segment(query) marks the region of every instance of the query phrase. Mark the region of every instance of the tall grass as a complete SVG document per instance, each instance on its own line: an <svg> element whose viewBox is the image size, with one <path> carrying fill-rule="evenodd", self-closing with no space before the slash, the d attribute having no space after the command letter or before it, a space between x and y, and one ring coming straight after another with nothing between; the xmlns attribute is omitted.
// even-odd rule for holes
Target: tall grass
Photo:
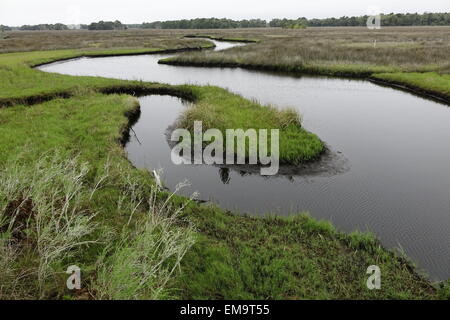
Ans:
<svg viewBox="0 0 450 320"><path fill-rule="evenodd" d="M56 272L54 266L71 257L75 251L93 241L85 239L95 230L96 225L91 221L97 213L88 211L83 208L83 202L93 190L89 194L83 186L83 182L88 170L86 164L79 164L76 158L63 159L58 153L42 157L32 166L21 164L20 160L16 159L7 164L0 173L0 210L1 232L2 270L8 274L15 274L12 268L13 260L30 250L36 258L36 262L29 275L36 277L39 292L41 292L45 281Z"/></svg>
<svg viewBox="0 0 450 320"><path fill-rule="evenodd" d="M159 299L167 297L170 293L167 288L187 251L194 243L194 226L188 221L180 217L189 200L180 203L173 200L181 185L171 194L167 195L160 187L153 186L149 191L136 175L126 174L118 177L117 173L125 170L119 166L112 168L108 160L99 176L92 181L87 181L89 171L87 163L81 163L77 157L66 159L58 153L43 156L32 165L22 164L20 157L6 164L0 174L0 297L44 298L45 286L50 282L58 281L58 274L63 274L68 264L75 263L71 259L82 257L84 248L93 243L102 254L88 290L92 297L100 299ZM98 213L87 208L98 190L108 188L113 185L122 191L115 204L117 211L126 213L126 222L119 233L115 234L111 228L105 225L101 228L95 220Z"/></svg>
<svg viewBox="0 0 450 320"><path fill-rule="evenodd" d="M2 236L0 239L0 300L16 297L16 289L18 285L16 276L15 278L14 262L17 256L16 250L8 240L8 239Z"/></svg>
<svg viewBox="0 0 450 320"><path fill-rule="evenodd" d="M132 220L132 215L123 231L119 243L106 250L105 255L101 260L97 279L93 286L98 299L147 299L156 300L170 297L170 293L167 289L167 285L172 278L174 273L180 266L181 261L188 250L194 243L194 226L186 220L180 219L180 215L189 201L175 206L171 200L182 185L179 185L174 193L161 199L161 189L156 186L151 190L150 195L146 203L148 209L142 216ZM131 212L134 213L136 208L140 206L142 201L140 197L136 198L139 186L133 183L129 183L127 192L134 200L130 205Z"/></svg>

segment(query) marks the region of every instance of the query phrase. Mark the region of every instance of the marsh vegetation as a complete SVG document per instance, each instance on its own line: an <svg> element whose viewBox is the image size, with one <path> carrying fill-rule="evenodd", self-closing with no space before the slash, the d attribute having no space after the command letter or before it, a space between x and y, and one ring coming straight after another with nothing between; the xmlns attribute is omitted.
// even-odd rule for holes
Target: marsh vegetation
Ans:
<svg viewBox="0 0 450 320"><path fill-rule="evenodd" d="M226 52L203 52L181 55L172 60L179 62L226 65L230 64L273 67L285 71L290 71L337 74L345 72L356 75L365 75L376 72L420 72L431 71L443 73L448 72L450 51L450 27L385 27L380 30L370 30L361 27L345 28L310 28L303 30L270 29L262 31L255 29L251 30L225 31L218 32L213 30L198 32L202 34L219 36L259 39L261 43L231 49Z"/></svg>
<svg viewBox="0 0 450 320"><path fill-rule="evenodd" d="M258 39L260 43L234 48L225 52L201 52L180 55L160 62L165 64L200 66L239 67L254 69L286 72L296 74L313 74L364 78L371 77L388 82L399 84L449 100L448 74L450 66L450 27L384 27L380 30L370 30L358 27L326 28L310 28L302 30L269 29L264 31L256 30L199 31L198 33L213 36Z"/></svg>
<svg viewBox="0 0 450 320"><path fill-rule="evenodd" d="M373 235L359 232L345 234L337 231L329 223L316 221L304 213L286 218L244 216L221 209L212 204L202 205L160 190L148 172L134 168L127 160L121 143L139 106L129 94L168 94L189 99L209 113L226 112L227 117L208 117L213 125L242 124L260 105L215 87L179 86L88 77L74 77L40 72L30 67L37 64L86 55L138 53L152 50L207 46L203 40L182 38L188 31L151 31L141 32L126 31L89 33L67 31L66 38L47 33L8 33L0 42L3 52L61 49L52 51L7 53L0 55L1 94L0 126L0 229L1 298L136 299L160 298L297 299L305 298L406 299L445 298L449 289L443 283L435 285L416 273L410 261L382 247ZM270 30L264 34L256 30L201 31L213 36L260 39L261 43L230 50L230 58L214 53L179 57L208 64L213 59L238 64L255 60L258 64L297 65L312 58L315 49L322 58L315 67L359 71L428 71L444 73L448 65L447 28L432 32L422 28L414 35L400 29L377 34L381 52L403 53L402 48L383 44L385 42L418 37L413 43L420 46L414 54L421 57L415 62L396 60L397 66L371 52L371 42L358 37L359 31L325 29L313 30ZM323 147L317 137L302 131L292 114L275 112L267 107L266 121L276 121L288 128L294 125L299 139L308 136L312 146L308 158ZM76 261L84 271L82 292L67 292L65 268ZM383 290L370 291L365 288L367 266L376 263L384 270ZM249 108L233 116L229 102L237 99ZM424 56L426 46L436 46L436 53ZM186 117L197 118L194 108ZM267 60L258 48L268 50ZM339 34L343 42L331 40ZM337 49L346 43L348 51Z"/></svg>

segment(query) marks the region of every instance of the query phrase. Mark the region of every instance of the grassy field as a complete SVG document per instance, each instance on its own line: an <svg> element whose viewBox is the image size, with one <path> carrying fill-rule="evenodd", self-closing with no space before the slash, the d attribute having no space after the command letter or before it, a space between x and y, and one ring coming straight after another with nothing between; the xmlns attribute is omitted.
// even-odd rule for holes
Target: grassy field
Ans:
<svg viewBox="0 0 450 320"><path fill-rule="evenodd" d="M11 52L38 51L47 50L76 49L81 49L91 51L96 51L104 49L115 49L119 48L126 49L152 49L156 48L163 49L171 49L197 47L201 44L207 43L197 39L183 39L183 36L190 33L182 30L170 31L172 30L134 30L112 31L100 31L75 30L71 31L17 31L0 33L0 53Z"/></svg>
<svg viewBox="0 0 450 320"><path fill-rule="evenodd" d="M357 232L349 234L338 233L328 222L319 222L301 213L288 218L274 217L256 218L225 211L211 204L202 205L159 189L148 172L134 168L127 160L122 145L130 124L139 115L139 106L130 93L175 95L193 101L193 117L197 108L208 108L208 112L227 112L226 123L241 125L232 107L236 103L246 106L245 117L250 119L255 111L265 110L264 126L285 117L224 90L212 87L178 86L87 77L75 77L45 73L31 69L32 65L86 54L84 49L0 54L0 104L7 107L0 110L0 298L85 299L167 299L172 298L229 299L343 299L434 299L448 297L448 287L431 283L417 274L409 261L383 248L373 235ZM66 267L77 264L83 271L83 289L73 293L66 289ZM366 268L375 263L383 270L382 289L370 291L366 287ZM98 49L91 54L135 53L143 48L126 48L119 46L112 49ZM150 49L171 48L170 43ZM106 38L117 34L99 33ZM298 131L302 140L306 132Z"/></svg>
<svg viewBox="0 0 450 320"><path fill-rule="evenodd" d="M264 30L253 29L247 30L196 31L198 35L207 35L230 38L247 38L256 39L260 42L246 46L234 48L225 52L202 52L179 56L175 61L227 64L238 63L259 66L273 66L287 71L292 70L330 73L330 74L346 72L350 74L361 74L399 71L414 72L448 70L449 65L450 41L450 27L386 27L379 30L369 30L365 28L354 27L344 28L309 28L301 30L272 29Z"/></svg>
<svg viewBox="0 0 450 320"><path fill-rule="evenodd" d="M24 102L31 97L36 97L36 99L48 97L63 93L70 95L78 88L87 87L98 89L106 85L117 84L122 82L112 80L88 77L67 77L56 74L45 73L34 70L31 67L56 60L62 60L86 56L94 56L132 54L139 54L165 51L165 49L156 48L144 49L135 48L131 49L117 48L116 49L104 50L87 51L83 49L77 50L66 50L44 51L21 53L12 53L2 54L0 61L0 75L2 79L0 95L0 104L5 105ZM198 43L196 46L187 48L193 48L208 47L212 44Z"/></svg>

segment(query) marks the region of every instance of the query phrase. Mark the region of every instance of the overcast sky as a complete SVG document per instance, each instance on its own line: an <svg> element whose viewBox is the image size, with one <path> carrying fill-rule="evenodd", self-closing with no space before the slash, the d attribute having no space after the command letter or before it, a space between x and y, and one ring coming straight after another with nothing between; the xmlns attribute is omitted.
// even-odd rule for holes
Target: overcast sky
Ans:
<svg viewBox="0 0 450 320"><path fill-rule="evenodd" d="M450 12L450 0L331 0L225 0L221 1L213 0L164 0L160 1L142 0L0 0L0 24L14 26L26 24L53 23L59 22L69 24L89 23L93 21L104 20L119 20L125 23L137 23L161 20L189 19L200 17L212 17L238 19L260 18L269 20L276 17L296 18L304 16L308 18L317 18L364 15L378 8L384 13L395 12Z"/></svg>

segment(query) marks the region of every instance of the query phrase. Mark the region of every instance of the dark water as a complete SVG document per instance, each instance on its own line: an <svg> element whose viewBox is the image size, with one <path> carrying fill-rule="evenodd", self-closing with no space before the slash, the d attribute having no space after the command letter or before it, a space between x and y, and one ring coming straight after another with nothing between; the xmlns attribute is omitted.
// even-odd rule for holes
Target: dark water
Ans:
<svg viewBox="0 0 450 320"><path fill-rule="evenodd" d="M266 178L256 175L242 175L236 171L228 171L212 166L173 165L170 159L170 148L166 140L165 132L185 107L178 98L155 96L141 98L142 116L134 128L137 138L133 136L126 149L133 164L141 168L164 168L163 180L172 189L178 182L188 179L193 186L184 192L199 191L201 198L215 200L221 207L258 214L269 213L287 214L307 210L316 218L329 220L342 231L369 230L375 233L387 247L399 247L435 280L450 278L450 109L446 106L402 92L361 81L312 77L297 78L280 75L236 69L177 67L157 64L158 60L168 55L140 56L82 59L40 67L45 71L76 75L92 75L125 79L136 79L177 84L185 83L210 84L227 88L248 98L255 98L264 104L272 103L280 107L295 107L303 115L305 127L318 135L337 154L348 161L344 164L345 169L316 174L307 173L289 178L285 176Z"/></svg>

